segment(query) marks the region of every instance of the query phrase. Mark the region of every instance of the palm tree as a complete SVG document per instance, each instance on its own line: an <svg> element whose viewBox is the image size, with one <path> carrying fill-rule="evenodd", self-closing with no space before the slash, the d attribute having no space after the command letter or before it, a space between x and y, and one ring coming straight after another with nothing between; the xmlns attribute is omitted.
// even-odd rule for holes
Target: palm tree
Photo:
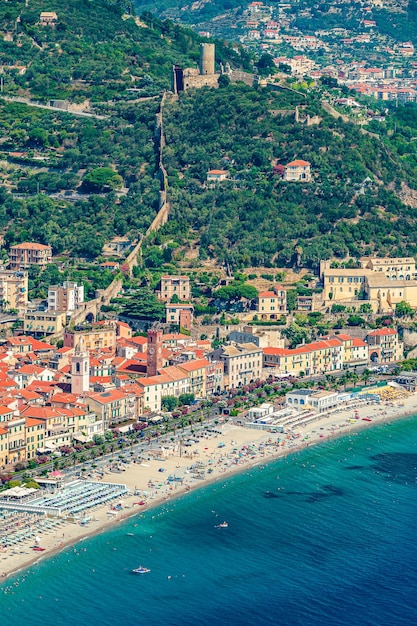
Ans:
<svg viewBox="0 0 417 626"><path fill-rule="evenodd" d="M371 372L367 369L365 369L362 373L362 380L364 381L365 385L366 386L369 379L371 375Z"/></svg>

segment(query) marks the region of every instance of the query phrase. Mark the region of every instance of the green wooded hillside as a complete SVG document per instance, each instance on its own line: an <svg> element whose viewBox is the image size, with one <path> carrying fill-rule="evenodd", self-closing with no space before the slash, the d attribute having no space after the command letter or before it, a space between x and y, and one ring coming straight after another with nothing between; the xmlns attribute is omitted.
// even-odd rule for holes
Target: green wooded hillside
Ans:
<svg viewBox="0 0 417 626"><path fill-rule="evenodd" d="M172 66L176 62L188 67L197 65L200 38L196 34L169 21L161 21L149 15L136 18L131 2L119 0L31 0L26 6L25 0L14 0L8 3L0 2L0 59L6 73L4 84L6 93L12 94L20 90L30 91L32 96L45 99L56 98L82 101L86 98L100 101L120 97L128 88L141 89L144 95L150 95L170 86ZM218 42L218 60L227 60L235 65L240 65L240 55ZM40 12L53 11L59 16L56 24L52 26L39 24ZM23 74L9 66L22 66L26 68Z"/></svg>
<svg viewBox="0 0 417 626"><path fill-rule="evenodd" d="M199 39L196 34L168 21L161 21L149 15L136 18L130 0L15 0L0 3L0 55L3 72L2 95L6 98L18 96L45 101L56 99L77 102L92 101L99 115L86 118L0 99L0 231L7 246L26 240L50 243L55 253L65 252L90 258L99 255L104 243L116 235L127 235L134 240L148 228L158 208L160 182L154 177L157 166L154 139L155 116L163 88L169 88L173 63L194 66L199 56ZM217 59L239 65L240 54L219 43ZM53 25L41 25L40 12L54 12L58 16ZM156 94L155 100L145 98Z"/></svg>
<svg viewBox="0 0 417 626"><path fill-rule="evenodd" d="M134 239L149 226L158 208L159 182L155 177L155 154L153 142L154 121L158 101L148 101L139 105L121 104L112 109L112 116L105 119L85 118L16 103L7 103L0 100L0 230L4 235L6 246L26 240L52 244L54 253L66 251L76 255L93 257L100 253L103 244L115 235L129 235ZM123 184L128 190L119 197L109 189L92 188L84 183L94 174L99 176L104 168L122 178ZM75 194L75 201L69 203L66 193Z"/></svg>
<svg viewBox="0 0 417 626"><path fill-rule="evenodd" d="M251 89L241 86L230 86L224 90L204 90L185 94L167 109L165 125L167 143L165 162L171 179L174 219L166 228L178 234L194 228L200 238L200 257L214 256L235 266L294 264L301 251L301 264L311 266L330 256L356 256L374 253L400 255L417 254L417 221L414 209L402 203L397 194L402 182L417 189L417 167L410 155L401 153L402 141L384 135L384 125L380 126L381 136L361 132L359 126L329 117L312 94L305 99L294 93ZM272 173L273 165L287 163L296 158L311 162L313 183L286 183ZM207 170L228 169L231 180L209 190L205 184ZM294 110L299 105L300 123L295 123L294 114L286 115L284 109ZM307 116L318 116L319 123L305 124Z"/></svg>

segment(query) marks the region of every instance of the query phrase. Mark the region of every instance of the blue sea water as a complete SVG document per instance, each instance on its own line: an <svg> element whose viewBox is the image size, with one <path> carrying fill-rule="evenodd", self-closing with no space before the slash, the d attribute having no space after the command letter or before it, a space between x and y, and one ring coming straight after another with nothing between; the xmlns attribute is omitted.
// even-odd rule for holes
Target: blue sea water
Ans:
<svg viewBox="0 0 417 626"><path fill-rule="evenodd" d="M314 447L216 483L129 520L110 531L84 541L0 585L0 616L4 624L39 626L74 624L83 626L190 625L375 626L417 625L417 421L413 418L392 424L379 426ZM146 575L133 575L130 570L142 564L152 570ZM229 528L214 528L227 519Z"/></svg>

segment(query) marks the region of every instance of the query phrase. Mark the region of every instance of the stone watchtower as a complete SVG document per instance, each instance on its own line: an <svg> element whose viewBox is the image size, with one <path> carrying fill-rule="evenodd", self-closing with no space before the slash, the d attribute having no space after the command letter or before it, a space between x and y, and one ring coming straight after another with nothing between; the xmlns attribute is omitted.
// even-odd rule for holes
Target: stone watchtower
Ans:
<svg viewBox="0 0 417 626"><path fill-rule="evenodd" d="M214 75L215 71L215 44L206 43L202 43L200 47L200 62L199 67L200 75L204 76L207 75Z"/></svg>

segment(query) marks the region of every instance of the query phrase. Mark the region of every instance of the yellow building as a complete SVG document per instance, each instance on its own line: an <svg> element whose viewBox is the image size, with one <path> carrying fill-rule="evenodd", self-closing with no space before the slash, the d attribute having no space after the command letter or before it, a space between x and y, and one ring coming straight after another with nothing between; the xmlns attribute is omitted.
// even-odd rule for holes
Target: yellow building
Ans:
<svg viewBox="0 0 417 626"><path fill-rule="evenodd" d="M374 363L390 363L400 361L403 357L403 345L399 340L398 332L392 328L382 328L369 332L366 338L369 348L370 361Z"/></svg>
<svg viewBox="0 0 417 626"><path fill-rule="evenodd" d="M374 272L383 273L388 278L392 280L411 280L415 278L416 274L416 264L414 258L410 257L400 258L389 258L367 257L362 257L360 260L361 267L364 269L368 269Z"/></svg>
<svg viewBox="0 0 417 626"><path fill-rule="evenodd" d="M298 376L302 373L307 376L331 372L343 369L343 343L337 339L326 339L299 346L295 349L273 348L264 348L263 353L263 357L264 367L274 368L275 373Z"/></svg>
<svg viewBox="0 0 417 626"><path fill-rule="evenodd" d="M20 271L4 270L0 272L0 300L2 309L5 310L15 309L20 313L24 312L28 302L28 273L25 271Z"/></svg>
<svg viewBox="0 0 417 626"><path fill-rule="evenodd" d="M64 329L66 322L66 313L57 311L33 311L25 314L23 320L23 331L35 336L41 336L59 333Z"/></svg>
<svg viewBox="0 0 417 626"><path fill-rule="evenodd" d="M194 360L184 363L177 364L178 369L188 374L188 381L191 393L197 398L202 398L206 396L207 376L207 369L210 365L208 359L200 359Z"/></svg>
<svg viewBox="0 0 417 626"><path fill-rule="evenodd" d="M31 406L27 406L21 410L23 421L32 418L44 423L44 439L43 441L45 450L52 451L64 445L70 445L72 439L70 430L68 428L66 416L58 410L49 407Z"/></svg>
<svg viewBox="0 0 417 626"><path fill-rule="evenodd" d="M4 469L8 462L8 431L6 427L0 426L0 467Z"/></svg>
<svg viewBox="0 0 417 626"><path fill-rule="evenodd" d="M116 331L114 325L109 324L105 326L87 327L84 329L76 331L69 331L64 333L64 346L74 348L80 343L82 338L84 342L84 349L87 351L95 350L103 348L115 348L116 344Z"/></svg>
<svg viewBox="0 0 417 626"><path fill-rule="evenodd" d="M25 418L18 416L7 422L8 438L8 463L13 464L27 460L26 459L26 433Z"/></svg>
<svg viewBox="0 0 417 626"><path fill-rule="evenodd" d="M166 275L161 277L161 285L160 292L157 292L159 299L165 302L170 302L175 294L180 301L187 301L191 299L190 280L188 276L174 276Z"/></svg>
<svg viewBox="0 0 417 626"><path fill-rule="evenodd" d="M366 277L364 288L365 289L366 297L375 313L381 313L395 311L395 307L399 302L404 301L411 305L413 308L417 307L417 281L413 280L392 280L388 278L383 274L373 274Z"/></svg>
<svg viewBox="0 0 417 626"><path fill-rule="evenodd" d="M260 292L258 296L257 309L260 319L265 320L274 320L287 312L286 291L283 287L277 287L272 291L266 291Z"/></svg>
<svg viewBox="0 0 417 626"><path fill-rule="evenodd" d="M361 267L356 269L330 267L332 262L328 260L320 262L320 275L323 282L323 303L328 306L334 303L350 305L356 301L359 307L362 299L370 303L374 312L386 312L394 310L397 303L405 300L413 307L417 307L417 296L416 263L412 257L392 258L362 257L360 261Z"/></svg>
<svg viewBox="0 0 417 626"><path fill-rule="evenodd" d="M373 270L365 269L350 269L340 268L334 269L326 268L322 270L322 277L324 289L323 294L324 303L328 305L332 303L343 303L343 301L349 302L357 299L360 293L364 291L365 278L371 274Z"/></svg>
<svg viewBox="0 0 417 626"><path fill-rule="evenodd" d="M28 460L36 458L37 450L44 448L45 430L45 424L43 420L32 418L26 418L26 454Z"/></svg>
<svg viewBox="0 0 417 626"><path fill-rule="evenodd" d="M345 368L363 365L367 365L369 361L369 348L367 343L361 339L356 337L352 337L347 334L339 333L341 334L334 335L330 338L339 340L343 346L342 361Z"/></svg>

